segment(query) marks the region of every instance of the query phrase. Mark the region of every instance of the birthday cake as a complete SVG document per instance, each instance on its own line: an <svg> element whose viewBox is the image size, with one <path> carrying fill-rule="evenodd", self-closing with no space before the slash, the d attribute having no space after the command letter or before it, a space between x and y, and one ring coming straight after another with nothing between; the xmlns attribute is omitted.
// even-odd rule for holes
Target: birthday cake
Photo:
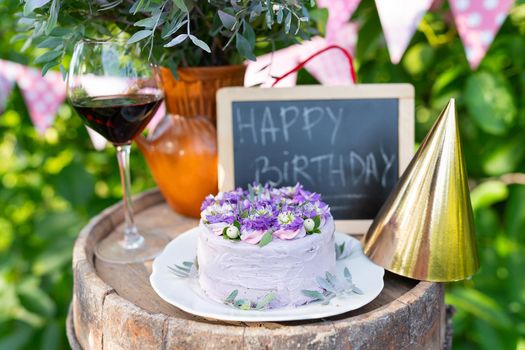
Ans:
<svg viewBox="0 0 525 350"><path fill-rule="evenodd" d="M299 184L293 187L276 188L259 185L249 186L248 190L238 189L228 192L222 192L215 196L208 196L202 204L197 253L199 285L208 297L218 302L235 303L240 307L252 308L263 305L269 308L293 307L302 305L312 300L303 291L322 291L315 279L328 273L335 273L336 260L334 246L334 222L328 206L321 199L319 194L308 192Z"/></svg>

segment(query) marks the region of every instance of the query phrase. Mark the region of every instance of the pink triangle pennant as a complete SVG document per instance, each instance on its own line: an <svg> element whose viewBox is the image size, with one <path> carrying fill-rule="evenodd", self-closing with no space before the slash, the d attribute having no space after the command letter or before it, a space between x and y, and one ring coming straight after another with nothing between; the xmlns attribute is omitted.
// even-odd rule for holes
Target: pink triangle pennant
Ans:
<svg viewBox="0 0 525 350"><path fill-rule="evenodd" d="M513 3L513 0L450 0L450 4L458 32L460 36L464 46L467 59L471 68L476 69L485 55L499 29L503 23Z"/></svg>
<svg viewBox="0 0 525 350"><path fill-rule="evenodd" d="M258 57L256 62L249 61L245 77L245 86L259 85L263 87L271 87L276 77L285 74L310 55L332 44L336 44L353 53L357 40L357 24L348 22L361 0L318 0L318 6L328 8L329 14L326 32L326 38L315 37L308 41ZM328 51L318 58L309 62L305 68L323 85L347 85L353 83L348 66L348 60L339 51ZM288 76L279 82L277 87L286 87L295 86L297 74L295 73Z"/></svg>
<svg viewBox="0 0 525 350"><path fill-rule="evenodd" d="M60 74L56 72L50 71L43 77L40 70L23 66L21 66L17 78L17 83L20 88L31 118L38 132L43 133L46 129L52 125L59 107L64 102L66 95L66 89L65 84Z"/></svg>
<svg viewBox="0 0 525 350"><path fill-rule="evenodd" d="M323 8L327 8L329 13L326 31L326 39L329 44L343 44L340 42L341 36L345 34L340 32L348 23L352 15L355 11L361 0L318 0L317 3L318 7Z"/></svg>
<svg viewBox="0 0 525 350"><path fill-rule="evenodd" d="M252 86L271 87L274 80L274 77L282 75L295 67L299 62L299 55L303 45L294 45L292 46L278 50L274 52L257 57L257 61L249 61L247 67L245 76L244 85L249 87ZM280 82L279 87L290 87L296 85L297 74L292 74Z"/></svg>
<svg viewBox="0 0 525 350"><path fill-rule="evenodd" d="M338 50L331 50L326 52L307 63L305 67L307 71L319 81L322 85L333 86L350 85L354 83L350 72L348 59ZM339 33L346 33L335 42L340 46L344 48L351 53L354 53L357 40L357 24L353 23L346 23L339 31ZM305 44L305 48L300 53L299 60L303 61L313 54L329 46L332 42L319 37L313 39Z"/></svg>
<svg viewBox="0 0 525 350"><path fill-rule="evenodd" d="M406 0L402 1L384 0L375 0L376 5L383 30L387 46L392 63L397 64L401 59L408 46L413 35L416 30L419 23L426 12L427 12L433 1L431 0Z"/></svg>

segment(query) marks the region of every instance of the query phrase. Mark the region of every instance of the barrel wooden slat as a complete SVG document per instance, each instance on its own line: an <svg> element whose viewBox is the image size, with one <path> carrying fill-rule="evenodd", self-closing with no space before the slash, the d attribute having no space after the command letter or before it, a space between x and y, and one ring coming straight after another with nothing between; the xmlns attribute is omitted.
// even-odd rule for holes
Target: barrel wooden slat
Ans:
<svg viewBox="0 0 525 350"><path fill-rule="evenodd" d="M93 250L98 241L121 227L123 219L122 207L117 205L107 209L89 223L79 235L73 251L74 289L71 312L68 322L72 346L89 349L303 349L442 349L445 341L445 309L443 299L443 286L435 283L418 282L389 273L385 273L385 288L375 300L360 309L326 319L302 321L267 323L226 322L207 319L189 314L165 302L154 292L149 283L152 262L127 265L118 265L101 262L94 257ZM142 229L162 230L173 237L196 225L196 220L177 215L168 208L158 191L154 190L138 196L134 201L137 221Z"/></svg>

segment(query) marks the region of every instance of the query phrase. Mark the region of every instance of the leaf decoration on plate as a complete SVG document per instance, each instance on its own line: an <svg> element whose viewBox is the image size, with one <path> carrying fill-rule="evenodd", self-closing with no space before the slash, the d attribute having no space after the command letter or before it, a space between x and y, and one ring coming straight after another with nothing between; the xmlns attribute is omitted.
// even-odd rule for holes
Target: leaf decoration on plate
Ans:
<svg viewBox="0 0 525 350"><path fill-rule="evenodd" d="M334 243L334 245L336 256L336 260L338 261L343 260L352 256L355 252L359 250L359 246L356 246L352 247L352 245L346 245L347 242L344 242L340 244Z"/></svg>
<svg viewBox="0 0 525 350"><path fill-rule="evenodd" d="M195 258L193 262L189 261L183 261L181 265L177 264L175 264L172 266L167 266L170 271L178 277L183 278L192 278L197 276L198 274L198 265L197 258Z"/></svg>
<svg viewBox="0 0 525 350"><path fill-rule="evenodd" d="M224 301L225 304L241 310L259 310L268 309L270 304L275 298L275 293L271 292L262 297L258 302L254 302L242 299L236 299L239 290L235 289L228 295Z"/></svg>
<svg viewBox="0 0 525 350"><path fill-rule="evenodd" d="M325 272L325 278L317 277L316 281L322 291L312 290L303 290L302 293L313 300L310 301L314 302L318 301L323 305L329 304L331 300L337 296L356 294L362 295L364 292L353 283L351 274L349 269L345 267L343 272L344 276L344 281L342 281L329 272Z"/></svg>

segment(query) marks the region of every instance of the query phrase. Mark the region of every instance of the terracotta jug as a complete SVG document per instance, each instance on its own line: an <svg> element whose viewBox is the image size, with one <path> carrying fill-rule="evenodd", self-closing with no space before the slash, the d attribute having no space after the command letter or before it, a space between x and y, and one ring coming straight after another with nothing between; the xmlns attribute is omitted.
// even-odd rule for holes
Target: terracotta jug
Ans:
<svg viewBox="0 0 525 350"><path fill-rule="evenodd" d="M162 69L166 99L166 105L168 113L155 129L145 138L141 136L135 140L144 155L157 185L170 206L179 213L195 217L199 217L201 204L206 195L217 193L217 145L215 125L216 115L216 93L219 88L227 86L243 86L245 66L241 65L232 66L183 68L178 69L179 80L175 79L169 69Z"/></svg>

